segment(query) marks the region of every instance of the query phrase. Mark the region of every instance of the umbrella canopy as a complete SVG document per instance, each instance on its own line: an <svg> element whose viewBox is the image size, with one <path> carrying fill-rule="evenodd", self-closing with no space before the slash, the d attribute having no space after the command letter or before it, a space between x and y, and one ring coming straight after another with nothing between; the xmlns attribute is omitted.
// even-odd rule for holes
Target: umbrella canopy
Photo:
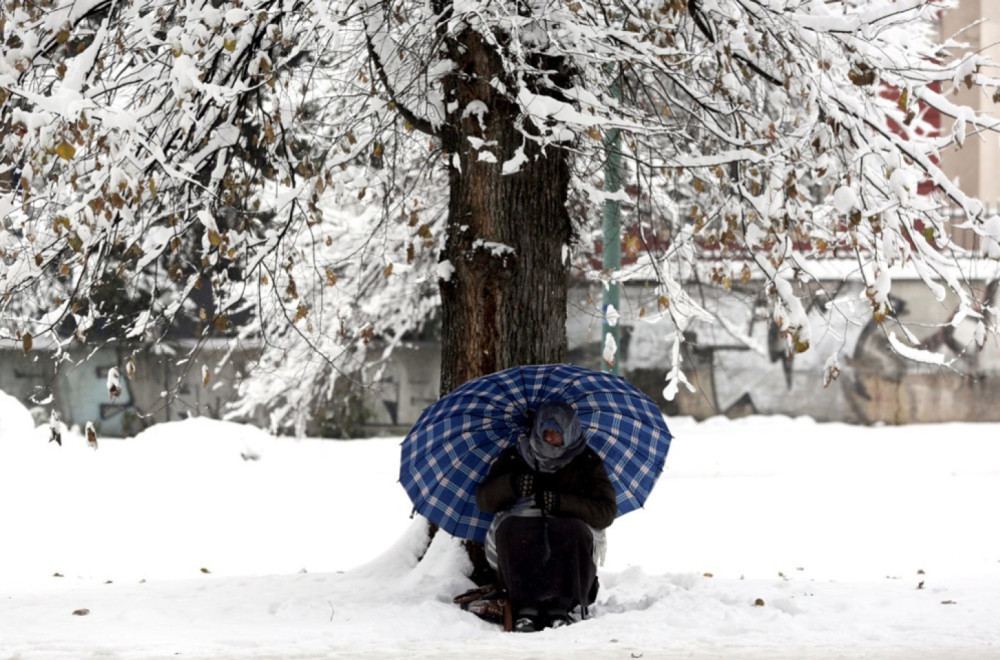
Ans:
<svg viewBox="0 0 1000 660"><path fill-rule="evenodd" d="M534 411L544 403L561 399L575 408L589 445L602 457L617 495L618 516L642 506L664 466L671 436L661 412L650 398L619 376L567 364L519 366L468 381L425 409L402 443L400 481L418 512L454 536L483 542L493 517L477 508L475 498L478 483L486 476L495 458L521 435L530 433Z"/></svg>

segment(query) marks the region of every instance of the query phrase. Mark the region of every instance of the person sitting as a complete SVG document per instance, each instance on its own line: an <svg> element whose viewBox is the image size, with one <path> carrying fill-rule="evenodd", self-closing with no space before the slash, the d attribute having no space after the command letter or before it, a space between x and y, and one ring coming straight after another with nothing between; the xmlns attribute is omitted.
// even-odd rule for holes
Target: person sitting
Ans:
<svg viewBox="0 0 1000 660"><path fill-rule="evenodd" d="M536 412L530 435L521 435L517 442L499 455L477 489L476 502L481 511L495 514L485 545L487 559L506 588L514 615L514 629L523 633L572 623L571 612L579 608L579 617L586 618L588 606L596 599L598 585L596 576L595 551L603 557L603 530L611 525L617 514L616 494L601 457L587 445L580 420L571 405L558 401L544 404Z"/></svg>

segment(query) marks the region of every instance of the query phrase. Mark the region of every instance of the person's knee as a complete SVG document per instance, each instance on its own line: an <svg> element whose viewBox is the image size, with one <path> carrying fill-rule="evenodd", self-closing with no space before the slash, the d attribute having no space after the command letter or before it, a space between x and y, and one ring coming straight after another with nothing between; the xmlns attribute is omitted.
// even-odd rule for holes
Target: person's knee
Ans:
<svg viewBox="0 0 1000 660"><path fill-rule="evenodd" d="M593 548L593 533L590 527L586 523L579 519L573 518L565 518L559 520L559 533L563 538L572 539L576 539L588 547Z"/></svg>

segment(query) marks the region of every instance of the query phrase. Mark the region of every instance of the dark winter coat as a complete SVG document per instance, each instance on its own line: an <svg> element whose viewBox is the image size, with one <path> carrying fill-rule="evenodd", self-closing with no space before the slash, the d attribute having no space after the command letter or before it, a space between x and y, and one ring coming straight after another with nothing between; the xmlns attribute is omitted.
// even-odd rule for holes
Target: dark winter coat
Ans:
<svg viewBox="0 0 1000 660"><path fill-rule="evenodd" d="M513 506L519 499L517 488L517 477L523 474L532 474L537 492L554 492L554 507L546 512L550 515L577 518L596 529L604 529L611 525L617 514L616 492L608 477L603 461L595 451L588 447L563 468L551 473L533 472L515 446L511 446L499 455L486 478L479 485L476 496L478 508L487 513L497 513Z"/></svg>

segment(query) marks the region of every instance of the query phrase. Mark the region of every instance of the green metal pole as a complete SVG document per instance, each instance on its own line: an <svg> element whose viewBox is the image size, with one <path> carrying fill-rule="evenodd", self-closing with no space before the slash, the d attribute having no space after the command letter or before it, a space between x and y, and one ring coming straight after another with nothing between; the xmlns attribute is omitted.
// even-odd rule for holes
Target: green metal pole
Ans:
<svg viewBox="0 0 1000 660"><path fill-rule="evenodd" d="M610 280L604 290L602 309L603 313L601 342L602 360L602 371L619 374L620 324L617 319L620 308L620 297L619 282ZM617 199L606 199L603 211L603 268L607 276L616 277L621 264L621 205ZM621 131L617 128L612 128L605 133L603 142L606 155L604 170L605 183L604 190L609 195L617 193L622 187ZM621 99L621 79L616 76L611 87L611 94L617 99ZM614 318L609 322L609 312L613 309Z"/></svg>

